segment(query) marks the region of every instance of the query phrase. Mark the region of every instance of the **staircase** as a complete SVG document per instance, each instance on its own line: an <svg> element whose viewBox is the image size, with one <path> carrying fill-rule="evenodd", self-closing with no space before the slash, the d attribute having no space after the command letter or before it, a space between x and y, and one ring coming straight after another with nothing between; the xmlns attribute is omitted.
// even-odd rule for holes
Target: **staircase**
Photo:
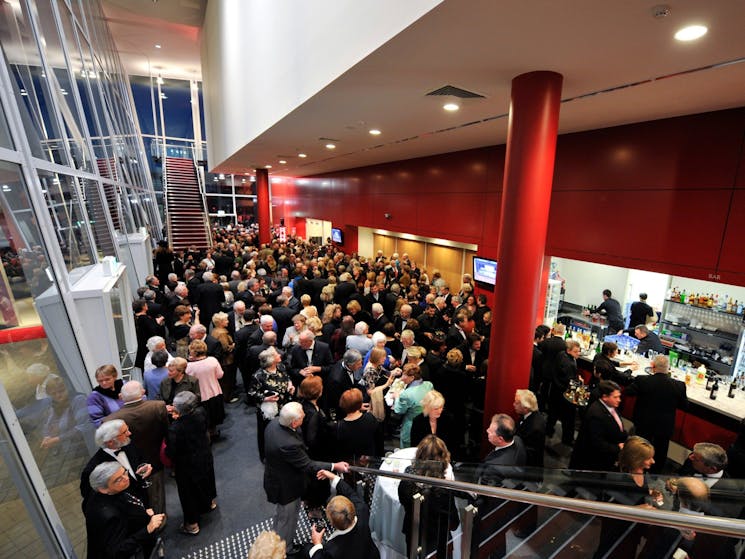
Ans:
<svg viewBox="0 0 745 559"><path fill-rule="evenodd" d="M126 233L122 228L118 191L118 187L104 183L103 186L104 193L113 224L115 230ZM115 158L111 157L106 159L97 159L97 166L99 174L103 177L117 181L119 180L118 175Z"/></svg>
<svg viewBox="0 0 745 559"><path fill-rule="evenodd" d="M167 157L165 162L164 189L169 242L173 250L181 250L193 246L199 249L210 248L211 240L209 233L209 222L194 163L191 159Z"/></svg>
<svg viewBox="0 0 745 559"><path fill-rule="evenodd" d="M98 188L98 182L93 180L83 179L82 182L86 200L86 207L91 224L95 242L101 257L111 255L117 255L114 247L114 243L106 221L106 215L107 209L101 201L101 197ZM112 219L114 213L112 210Z"/></svg>

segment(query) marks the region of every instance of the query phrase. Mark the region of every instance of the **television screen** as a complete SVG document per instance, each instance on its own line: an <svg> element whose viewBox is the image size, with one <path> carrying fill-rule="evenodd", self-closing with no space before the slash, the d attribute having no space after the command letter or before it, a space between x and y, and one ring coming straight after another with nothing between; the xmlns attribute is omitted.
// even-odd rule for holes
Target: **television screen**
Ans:
<svg viewBox="0 0 745 559"><path fill-rule="evenodd" d="M332 228L331 231L331 236L332 242L337 243L335 244L343 245L343 234L340 228Z"/></svg>
<svg viewBox="0 0 745 559"><path fill-rule="evenodd" d="M480 257L474 255L473 260L473 277L475 281L492 286L494 286L496 281L497 267L497 261Z"/></svg>

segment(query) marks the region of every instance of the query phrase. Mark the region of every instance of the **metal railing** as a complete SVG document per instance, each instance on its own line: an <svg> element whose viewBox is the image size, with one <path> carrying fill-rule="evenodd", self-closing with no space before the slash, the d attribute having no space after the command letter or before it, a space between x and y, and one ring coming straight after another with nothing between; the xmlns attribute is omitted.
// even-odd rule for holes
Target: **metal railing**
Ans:
<svg viewBox="0 0 745 559"><path fill-rule="evenodd" d="M520 489L511 489L461 481L428 477L405 472L397 472L352 465L349 470L361 474L386 477L413 482L427 486L437 487L459 493L511 501L586 515L596 516L682 530L688 530L735 538L745 538L745 520L715 516L695 515L665 510L569 497ZM464 511L462 522L463 532L461 543L461 559L468 559L471 555L472 534L474 519L479 511L470 503ZM418 534L423 496L416 494L412 504L412 529L410 539L409 553L412 558L419 557Z"/></svg>

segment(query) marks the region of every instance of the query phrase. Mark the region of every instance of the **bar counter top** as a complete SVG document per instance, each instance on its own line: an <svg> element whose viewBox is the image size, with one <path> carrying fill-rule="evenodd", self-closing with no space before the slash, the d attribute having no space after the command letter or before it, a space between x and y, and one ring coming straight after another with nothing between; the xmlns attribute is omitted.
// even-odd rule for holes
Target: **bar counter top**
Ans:
<svg viewBox="0 0 745 559"><path fill-rule="evenodd" d="M696 372L692 371L690 384L686 388L687 397L690 402L738 421L745 419L745 391L736 389L734 398L728 398L729 383L721 383L716 400L711 400L705 384L697 384L695 380ZM645 368L650 367L650 360L644 357L636 355L632 357L639 367L631 373L634 377L646 375ZM685 381L685 373L676 367L671 370L672 377L678 380ZM582 354L580 359L591 365L594 354L586 355ZM618 371L624 371L630 367L619 367Z"/></svg>

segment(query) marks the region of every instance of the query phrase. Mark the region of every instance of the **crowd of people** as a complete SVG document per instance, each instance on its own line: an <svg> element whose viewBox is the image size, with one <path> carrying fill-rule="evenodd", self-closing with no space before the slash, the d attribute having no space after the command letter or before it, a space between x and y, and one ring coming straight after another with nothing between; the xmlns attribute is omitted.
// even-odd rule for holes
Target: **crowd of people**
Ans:
<svg viewBox="0 0 745 559"><path fill-rule="evenodd" d="M387 448L417 447L410 472L433 478L458 477L450 462L480 462L467 480L498 486L544 464L544 446L559 420L564 443L573 447L572 468L613 472L645 491L645 471L654 465L653 455L665 456L672 431L669 414L685 406L685 392L667 376L667 357L659 356L653 361L656 375L630 384L625 391L637 396L637 437L630 438L616 410L622 397L612 343L606 343L595 364L594 398L583 417L575 442L576 409L562 395L577 374L578 345L564 338L563 326L537 328L530 386L515 393L514 414L494 414L485 434L492 451L479 461L491 315L485 296L475 294L473 280L466 274L454 292L435 270L430 276L405 254L368 258L346 253L332 244L317 246L298 239L259 245L255 228L237 227L214 230L214 249L173 252L162 242L154 254L155 274L147 277L133 306L138 342L136 364L144 381L122 382L112 364L96 370L97 386L87 400L89 418L96 426L97 452L83 471L81 486L91 549L152 550L165 519L164 467L173 467L183 513L182 534L198 535L200 518L218 506L211 443L219 438L226 404L242 401L256 410L258 456L265 466L264 488L268 502L275 504L274 533L260 536L250 556L262 558L260 548L295 554L294 535L303 502L311 519L323 519L335 531L332 540L314 523L308 553L313 557L379 556L370 536L368 504L338 475L349 472L349 464L365 456L383 456ZM419 541L425 550L443 552L444 539L459 521L452 494L434 489L423 513L433 519ZM407 513L402 530L409 542L411 498L419 487L402 482L398 496ZM627 456L640 444L649 456L640 462ZM618 532L616 526L606 523L601 544ZM118 517L116 529L102 529L102 518ZM475 546L486 528L475 521ZM526 537L536 526L527 524L518 536ZM483 501L480 517L493 505Z"/></svg>

